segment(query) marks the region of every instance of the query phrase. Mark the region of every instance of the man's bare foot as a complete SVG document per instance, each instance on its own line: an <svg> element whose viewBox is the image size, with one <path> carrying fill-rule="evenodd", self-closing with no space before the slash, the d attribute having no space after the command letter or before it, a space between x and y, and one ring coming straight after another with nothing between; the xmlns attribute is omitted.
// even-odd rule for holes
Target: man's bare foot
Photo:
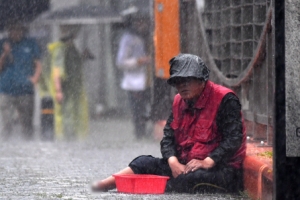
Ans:
<svg viewBox="0 0 300 200"><path fill-rule="evenodd" d="M106 192L110 189L106 186L107 185L103 183L103 181L97 181L93 183L92 184L91 188L93 192Z"/></svg>

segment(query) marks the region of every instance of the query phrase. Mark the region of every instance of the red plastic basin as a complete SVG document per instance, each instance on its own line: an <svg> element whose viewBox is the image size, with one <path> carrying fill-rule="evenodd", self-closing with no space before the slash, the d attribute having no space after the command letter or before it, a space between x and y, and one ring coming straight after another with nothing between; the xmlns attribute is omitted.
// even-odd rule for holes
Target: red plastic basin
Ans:
<svg viewBox="0 0 300 200"><path fill-rule="evenodd" d="M126 193L145 194L163 194L165 190L166 184L169 177L165 176L151 175L131 174L122 175L114 174L116 185L118 192Z"/></svg>

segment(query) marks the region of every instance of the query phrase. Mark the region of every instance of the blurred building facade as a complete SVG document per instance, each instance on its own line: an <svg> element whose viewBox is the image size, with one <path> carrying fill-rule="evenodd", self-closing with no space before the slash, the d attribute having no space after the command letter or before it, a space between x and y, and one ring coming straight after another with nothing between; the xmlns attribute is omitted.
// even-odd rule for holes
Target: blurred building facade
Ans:
<svg viewBox="0 0 300 200"><path fill-rule="evenodd" d="M275 82L274 51L274 32L272 27L274 24L274 16L273 1L268 0L252 1L254 0L236 1L228 1L206 0L204 1L181 1L181 41L182 47L181 51L193 53L202 56L211 70L211 79L216 82L231 88L236 92L240 99L242 104L242 110L247 128L247 133L253 140L262 141L271 146L273 142L274 98ZM201 2L203 9L199 9Z"/></svg>

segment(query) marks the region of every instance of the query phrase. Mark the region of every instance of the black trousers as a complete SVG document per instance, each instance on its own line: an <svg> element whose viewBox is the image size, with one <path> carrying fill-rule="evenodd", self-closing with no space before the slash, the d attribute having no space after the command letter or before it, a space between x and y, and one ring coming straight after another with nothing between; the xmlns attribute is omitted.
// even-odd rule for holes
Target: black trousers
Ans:
<svg viewBox="0 0 300 200"><path fill-rule="evenodd" d="M129 166L135 174L151 174L165 176L169 176L170 178L167 183L166 192L194 193L218 193L222 192L227 193L236 193L243 190L243 176L242 169L236 169L230 166L216 166L210 169L199 169L193 172L186 174L180 174L177 178L173 178L171 170L166 160L160 158L156 158L150 155L146 156L143 155L136 158L129 164Z"/></svg>

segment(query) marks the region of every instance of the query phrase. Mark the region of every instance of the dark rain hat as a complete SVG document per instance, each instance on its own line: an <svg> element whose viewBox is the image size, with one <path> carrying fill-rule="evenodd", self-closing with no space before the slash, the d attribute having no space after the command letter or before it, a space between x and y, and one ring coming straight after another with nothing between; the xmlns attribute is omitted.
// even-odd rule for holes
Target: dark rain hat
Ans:
<svg viewBox="0 0 300 200"><path fill-rule="evenodd" d="M210 71L205 64L201 58L195 55L189 54L179 54L171 59L169 62L170 68L170 77L167 81L168 84L173 85L175 79L179 77L192 77L200 79L206 81L208 80Z"/></svg>

